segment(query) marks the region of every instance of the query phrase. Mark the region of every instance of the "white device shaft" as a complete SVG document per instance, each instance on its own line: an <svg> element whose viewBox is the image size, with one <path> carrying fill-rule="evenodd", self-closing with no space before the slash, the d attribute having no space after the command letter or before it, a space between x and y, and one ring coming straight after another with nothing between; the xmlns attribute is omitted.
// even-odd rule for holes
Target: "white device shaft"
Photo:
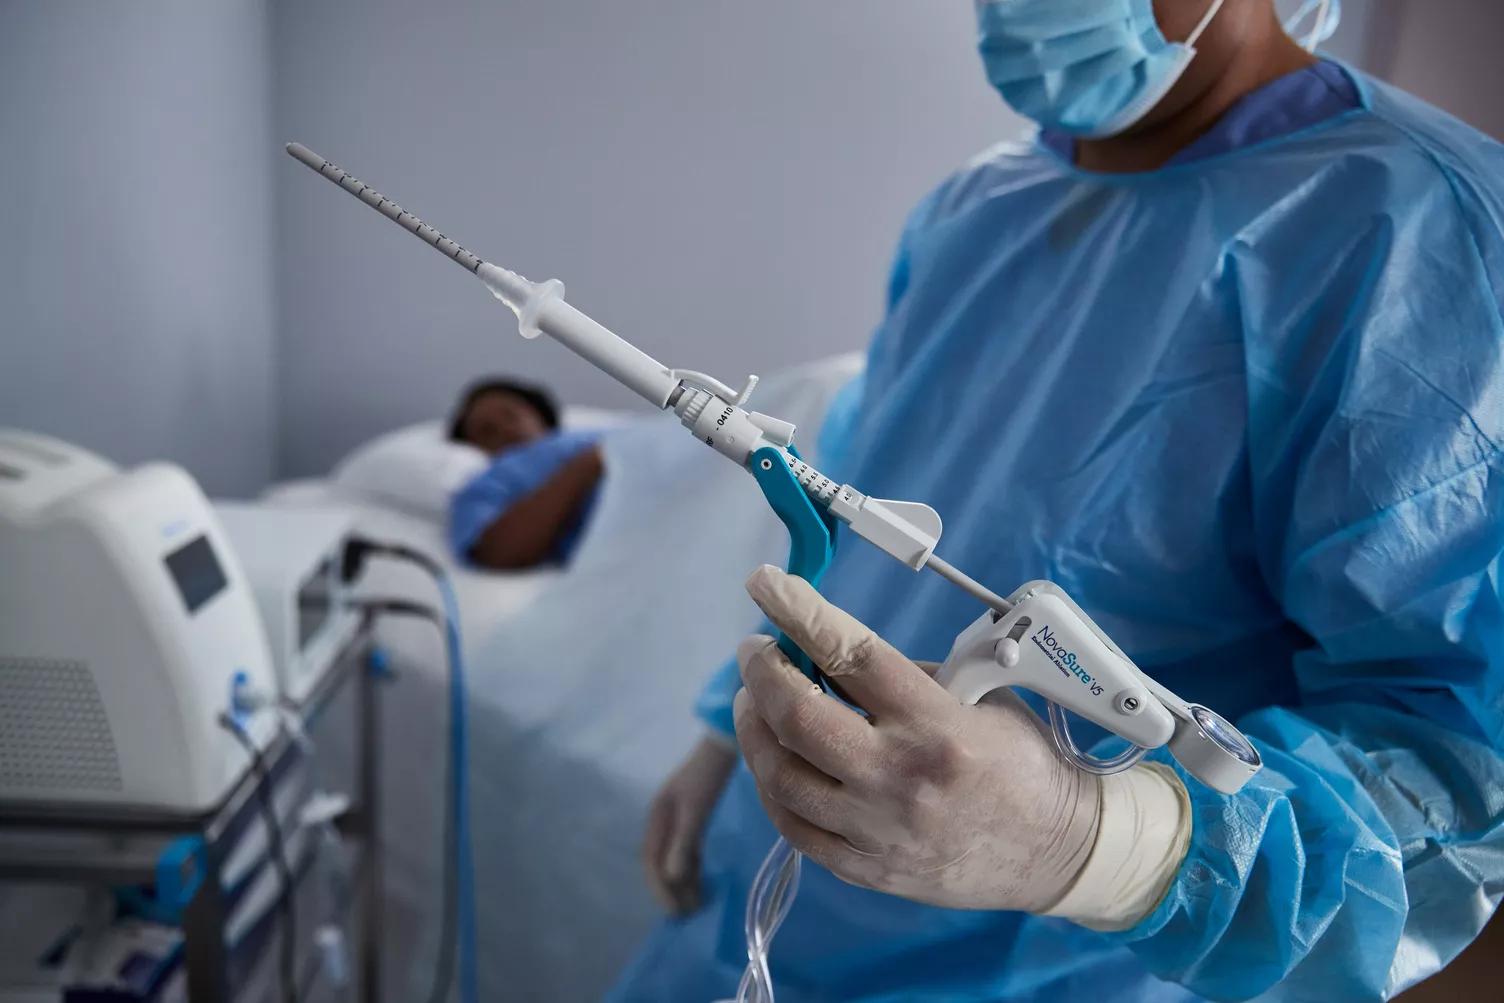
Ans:
<svg viewBox="0 0 1504 1003"><path fill-rule="evenodd" d="M511 271L482 261L475 273L498 298L517 314L522 335L528 339L544 333L660 409L664 409L681 380L663 365L566 302L562 282L534 283Z"/></svg>
<svg viewBox="0 0 1504 1003"><path fill-rule="evenodd" d="M539 319L538 326L543 332L592 364L660 409L666 408L671 395L681 382L659 363L561 299L547 305Z"/></svg>

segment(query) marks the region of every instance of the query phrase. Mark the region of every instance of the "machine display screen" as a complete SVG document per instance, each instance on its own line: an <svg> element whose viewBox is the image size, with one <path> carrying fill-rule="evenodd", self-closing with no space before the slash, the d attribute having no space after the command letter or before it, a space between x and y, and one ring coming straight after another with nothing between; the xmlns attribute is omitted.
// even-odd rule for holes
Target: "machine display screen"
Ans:
<svg viewBox="0 0 1504 1003"><path fill-rule="evenodd" d="M310 641L318 635L328 621L333 605L331 593L332 564L326 560L299 592L297 599L298 606L299 650L305 649Z"/></svg>
<svg viewBox="0 0 1504 1003"><path fill-rule="evenodd" d="M167 556L165 563L179 590L188 612L192 614L226 587L227 579L207 536L200 536Z"/></svg>

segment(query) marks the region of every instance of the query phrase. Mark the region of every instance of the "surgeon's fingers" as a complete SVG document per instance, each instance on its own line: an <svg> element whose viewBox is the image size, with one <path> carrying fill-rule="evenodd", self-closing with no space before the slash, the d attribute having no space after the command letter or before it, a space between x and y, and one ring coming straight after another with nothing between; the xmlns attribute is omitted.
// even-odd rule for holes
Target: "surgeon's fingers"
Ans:
<svg viewBox="0 0 1504 1003"><path fill-rule="evenodd" d="M771 621L781 629L861 707L875 717L909 721L920 720L954 705L954 700L946 702L944 691L921 669L854 617L824 600L808 582L766 564L754 571L745 584L749 594Z"/></svg>
<svg viewBox="0 0 1504 1003"><path fill-rule="evenodd" d="M748 694L744 691L738 695L734 710L739 745L760 791L798 816L823 829L849 836L858 832L857 805L850 791L782 745L767 723L763 721Z"/></svg>
<svg viewBox="0 0 1504 1003"><path fill-rule="evenodd" d="M849 883L868 888L877 888L875 881L881 874L881 858L873 854L864 853L843 836L823 829L801 818L759 790L759 797L770 819L780 834L809 859Z"/></svg>
<svg viewBox="0 0 1504 1003"><path fill-rule="evenodd" d="M825 693L788 660L770 636L750 637L739 646L738 657L746 693L779 742L831 777L847 782L868 776L876 752L876 737L867 721L854 711Z"/></svg>

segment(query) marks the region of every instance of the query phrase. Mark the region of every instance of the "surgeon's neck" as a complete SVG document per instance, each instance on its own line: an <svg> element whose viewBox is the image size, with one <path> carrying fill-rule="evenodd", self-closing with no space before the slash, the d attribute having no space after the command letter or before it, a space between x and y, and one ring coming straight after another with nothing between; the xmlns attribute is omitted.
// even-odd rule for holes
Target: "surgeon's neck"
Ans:
<svg viewBox="0 0 1504 1003"><path fill-rule="evenodd" d="M1084 170L1106 173L1134 173L1158 170L1215 126L1228 111L1244 97L1279 78L1315 64L1317 59L1289 37L1274 18L1256 17L1249 23L1213 23L1198 47L1197 59L1187 74L1167 96L1160 108L1167 109L1126 134L1105 139L1077 141L1076 164Z"/></svg>

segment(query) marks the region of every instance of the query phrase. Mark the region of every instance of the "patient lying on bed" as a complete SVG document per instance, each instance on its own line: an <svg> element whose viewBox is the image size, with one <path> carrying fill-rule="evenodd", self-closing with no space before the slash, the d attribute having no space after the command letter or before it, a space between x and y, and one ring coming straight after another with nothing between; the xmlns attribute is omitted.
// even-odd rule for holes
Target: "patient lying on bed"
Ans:
<svg viewBox="0 0 1504 1003"><path fill-rule="evenodd" d="M505 379L488 379L468 388L457 406L450 427L450 439L475 446L492 457L490 465L452 497L448 541L457 557L484 568L517 569L569 560L586 526L603 472L597 432L562 432L558 427L558 409L548 393L540 388Z"/></svg>

